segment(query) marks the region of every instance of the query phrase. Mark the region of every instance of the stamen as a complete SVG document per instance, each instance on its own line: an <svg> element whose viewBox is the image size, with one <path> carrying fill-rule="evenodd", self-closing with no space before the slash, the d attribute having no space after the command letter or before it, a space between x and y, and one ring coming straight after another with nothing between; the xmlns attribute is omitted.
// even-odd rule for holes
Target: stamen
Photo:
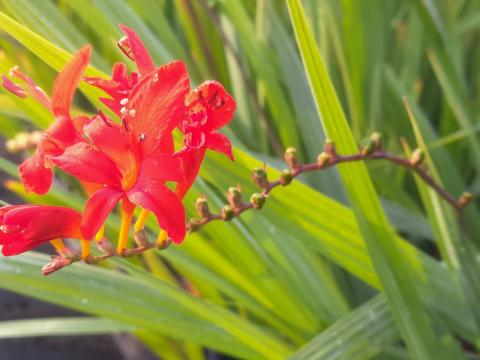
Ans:
<svg viewBox="0 0 480 360"><path fill-rule="evenodd" d="M84 260L88 258L91 254L91 245L90 241L86 240L81 240L81 258Z"/></svg>
<svg viewBox="0 0 480 360"><path fill-rule="evenodd" d="M159 79L158 73L156 73L153 75L152 82L157 82Z"/></svg>
<svg viewBox="0 0 480 360"><path fill-rule="evenodd" d="M156 242L157 247L162 248L168 240L168 235L166 231L162 230L161 230L157 239Z"/></svg>
<svg viewBox="0 0 480 360"><path fill-rule="evenodd" d="M50 241L51 244L60 255L65 249L65 246L63 242L60 238L58 238Z"/></svg>
<svg viewBox="0 0 480 360"><path fill-rule="evenodd" d="M127 104L128 102L128 98L124 98L120 100L120 104L123 106Z"/></svg>
<svg viewBox="0 0 480 360"><path fill-rule="evenodd" d="M134 225L134 229L135 231L139 231L143 229L147 220L149 215L150 215L150 211L146 210L147 209L142 209Z"/></svg>
<svg viewBox="0 0 480 360"><path fill-rule="evenodd" d="M128 113L130 117L134 117L136 113L136 110L134 109L130 109Z"/></svg>
<svg viewBox="0 0 480 360"><path fill-rule="evenodd" d="M135 58L131 49L130 43L128 39L128 37L124 36L117 42L117 45L122 52L123 52L125 56L127 56L130 60L135 61Z"/></svg>
<svg viewBox="0 0 480 360"><path fill-rule="evenodd" d="M122 106L124 107L121 107L120 111L122 116L125 116L127 113L126 107Z"/></svg>
<svg viewBox="0 0 480 360"><path fill-rule="evenodd" d="M142 142L146 139L146 135L145 133L141 133L138 137L138 141L141 142Z"/></svg>
<svg viewBox="0 0 480 360"><path fill-rule="evenodd" d="M117 246L117 254L121 256L124 250L127 249L129 234L130 227L134 209L125 204L127 200L123 200L121 210L121 223L119 236Z"/></svg>

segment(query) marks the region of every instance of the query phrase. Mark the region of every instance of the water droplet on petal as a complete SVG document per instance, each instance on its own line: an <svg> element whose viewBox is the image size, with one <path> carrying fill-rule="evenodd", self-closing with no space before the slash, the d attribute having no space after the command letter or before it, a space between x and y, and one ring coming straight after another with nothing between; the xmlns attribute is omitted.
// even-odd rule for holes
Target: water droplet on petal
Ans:
<svg viewBox="0 0 480 360"><path fill-rule="evenodd" d="M156 73L153 75L152 82L157 82L159 79L158 73Z"/></svg>
<svg viewBox="0 0 480 360"><path fill-rule="evenodd" d="M123 106L127 104L128 102L128 98L124 98L120 100L120 104Z"/></svg>
<svg viewBox="0 0 480 360"><path fill-rule="evenodd" d="M141 133L138 137L138 141L141 142L143 142L146 138L147 135L145 133Z"/></svg>
<svg viewBox="0 0 480 360"><path fill-rule="evenodd" d="M120 113L124 116L126 115L127 111L125 107L123 107L120 109Z"/></svg>

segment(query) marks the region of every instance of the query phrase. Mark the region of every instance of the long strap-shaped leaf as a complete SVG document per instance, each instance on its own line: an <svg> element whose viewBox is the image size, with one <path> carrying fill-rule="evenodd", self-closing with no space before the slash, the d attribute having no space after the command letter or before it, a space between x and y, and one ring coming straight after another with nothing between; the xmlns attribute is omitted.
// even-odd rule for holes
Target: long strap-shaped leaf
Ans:
<svg viewBox="0 0 480 360"><path fill-rule="evenodd" d="M381 282L400 332L408 347L413 359L436 359L441 357L440 346L434 335L431 321L414 288L413 279L395 243L394 234L384 214L371 180L363 163L343 165L339 170L349 199L374 266ZM300 0L287 0L290 15L299 47L313 94L326 134L334 140L340 153L354 153L358 151L356 143L330 80L323 60L315 42L313 34L310 28Z"/></svg>

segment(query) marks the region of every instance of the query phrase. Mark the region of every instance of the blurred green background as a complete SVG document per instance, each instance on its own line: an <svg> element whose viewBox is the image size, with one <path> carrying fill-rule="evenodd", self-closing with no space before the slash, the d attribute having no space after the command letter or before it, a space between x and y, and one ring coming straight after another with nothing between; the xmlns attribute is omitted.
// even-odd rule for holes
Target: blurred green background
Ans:
<svg viewBox="0 0 480 360"><path fill-rule="evenodd" d="M47 320L0 324L0 338L27 336L132 332L162 359L214 359L208 349L237 358L254 359L422 359L434 355L446 359L478 358L480 288L477 247L480 243L480 225L476 202L467 209L463 226L459 228L455 213L406 170L383 162L366 162L376 192L369 188L370 178L361 165L344 170L332 169L302 177L286 188L276 189L261 212L250 211L230 223L213 223L187 238L185 243L162 252L149 252L134 260L112 259L97 267L76 264L44 279L39 270L49 257L38 253L0 259L0 287L90 314L88 318L50 318L46 331L42 326ZM206 194L213 210L225 203L225 189L240 183L246 198L257 190L251 179L251 170L266 163L272 180L285 165L281 159L285 147L296 146L304 162L316 160L327 134L343 149L352 149L352 139L359 143L374 131L382 132L385 149L403 155L400 138L426 151L429 170L456 198L464 191L479 192L480 149L478 116L480 75L480 0L323 0L287 1L251 0L58 0L0 0L0 74L17 65L49 92L56 74L73 52L87 42L95 47L90 74L109 74L114 61L127 61L115 45L122 35L117 25L122 22L137 31L158 65L177 58L186 61L194 86L210 78L221 81L237 101L236 117L225 132L235 144L236 163L210 152L197 182L185 201L189 216L194 216L193 203L200 194ZM49 113L31 99L21 100L2 89L0 96L0 136L9 140L20 132L46 128L52 120ZM64 204L81 210L85 199L72 179L60 174L50 194L42 197L24 193L19 182L7 181L5 188L30 202ZM76 100L75 112L95 112L99 92L85 84ZM4 153L0 166L10 179L18 180L16 169L12 155ZM107 232L114 239L120 219L110 216ZM342 111L336 104L335 91L350 126L344 124ZM153 236L157 230L154 221L148 224ZM407 116L406 102L412 110Z"/></svg>

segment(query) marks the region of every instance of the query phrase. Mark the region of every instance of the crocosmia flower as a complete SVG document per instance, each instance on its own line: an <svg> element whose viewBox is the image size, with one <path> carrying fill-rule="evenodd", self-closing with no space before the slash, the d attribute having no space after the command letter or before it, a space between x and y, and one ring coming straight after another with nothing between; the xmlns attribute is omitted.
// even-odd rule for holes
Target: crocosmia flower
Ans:
<svg viewBox="0 0 480 360"><path fill-rule="evenodd" d="M186 172L186 178L184 182L178 184L177 189L177 194L182 197L188 190L197 176L207 148L224 154L233 160L232 146L228 138L216 130L226 125L232 120L236 105L231 95L227 93L223 86L219 82L213 81L206 81L188 94L185 98L186 115L181 126L181 130L184 135L184 147L175 155L182 158Z"/></svg>
<svg viewBox="0 0 480 360"><path fill-rule="evenodd" d="M76 89L89 62L91 51L91 46L87 45L77 52L70 61L58 75L54 84L51 98L28 77L15 68L11 72L11 77L19 79L25 83L25 89L3 75L3 86L8 90L21 97L25 97L29 94L51 111L55 119L51 126L44 132L43 137L38 145L34 154L19 166L20 175L27 191L32 191L38 194L46 194L51 186L53 175L52 164L49 160L49 156L57 156L80 138L77 129L82 126L84 117L71 118L70 109Z"/></svg>
<svg viewBox="0 0 480 360"><path fill-rule="evenodd" d="M2 251L3 255L7 256L16 255L32 249L44 243L61 238L73 238L82 239L80 229L81 213L68 208L57 206L27 205L13 205L0 208L0 245L3 245Z"/></svg>

